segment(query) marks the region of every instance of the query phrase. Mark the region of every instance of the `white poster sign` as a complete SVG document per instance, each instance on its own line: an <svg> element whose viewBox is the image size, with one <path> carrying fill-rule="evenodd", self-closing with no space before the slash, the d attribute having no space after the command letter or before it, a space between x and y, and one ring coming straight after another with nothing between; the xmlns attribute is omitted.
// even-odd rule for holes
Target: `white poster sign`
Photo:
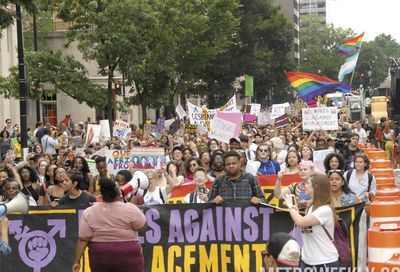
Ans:
<svg viewBox="0 0 400 272"><path fill-rule="evenodd" d="M285 114L285 108L291 106L287 102L283 104L273 104L272 106L271 115L271 119L275 119Z"/></svg>
<svg viewBox="0 0 400 272"><path fill-rule="evenodd" d="M109 124L109 120L100 120L101 132L101 136L104 137L105 140L107 140L111 139L110 129Z"/></svg>
<svg viewBox="0 0 400 272"><path fill-rule="evenodd" d="M312 131L316 129L321 130L338 130L338 111L336 107L319 107L315 108L302 108L302 126L304 131Z"/></svg>
<svg viewBox="0 0 400 272"><path fill-rule="evenodd" d="M215 117L212 121L211 124L211 130L209 134L209 138L214 138L225 143L229 144L229 142L230 138L234 137L235 130L237 125L235 123Z"/></svg>
<svg viewBox="0 0 400 272"><path fill-rule="evenodd" d="M129 123L125 122L121 120L116 120L113 127L113 136L121 137L122 138L130 138L131 129Z"/></svg>
<svg viewBox="0 0 400 272"><path fill-rule="evenodd" d="M257 116L259 115L261 108L261 104L257 104L253 103L252 105L251 103L250 114Z"/></svg>
<svg viewBox="0 0 400 272"><path fill-rule="evenodd" d="M183 106L179 104L177 105L175 110L178 115L180 119L183 119L186 115L187 117L187 114L183 107L181 107Z"/></svg>
<svg viewBox="0 0 400 272"><path fill-rule="evenodd" d="M260 112L257 118L258 124L259 126L263 126L267 125L272 124L275 122L273 121L275 120L271 119L271 114L268 112L263 111L265 112Z"/></svg>
<svg viewBox="0 0 400 272"><path fill-rule="evenodd" d="M101 129L101 125L93 124L89 124L87 129L86 140L85 142L87 146L93 143L98 143L100 140Z"/></svg>

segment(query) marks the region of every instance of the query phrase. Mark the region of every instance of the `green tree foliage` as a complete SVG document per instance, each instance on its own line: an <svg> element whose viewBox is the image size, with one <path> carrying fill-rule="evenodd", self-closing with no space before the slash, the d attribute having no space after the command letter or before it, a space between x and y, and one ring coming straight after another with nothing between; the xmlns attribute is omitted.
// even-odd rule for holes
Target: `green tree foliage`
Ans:
<svg viewBox="0 0 400 272"><path fill-rule="evenodd" d="M301 59L300 70L302 72L307 72L322 75L337 81L338 74L340 67L345 61L345 56L339 53L338 49L345 39L356 36L356 34L350 29L335 28L333 25L328 25L322 24L317 16L310 15L301 18L300 35L300 42L301 48L300 55Z"/></svg>
<svg viewBox="0 0 400 272"><path fill-rule="evenodd" d="M7 0L0 0L0 30L4 29L13 24L14 22L15 14L15 10L10 9L10 5L11 7L16 3L20 4L22 8L23 8L30 13L37 12L37 8L34 0L21 0L17 1ZM1 38L1 34L0 32L0 36Z"/></svg>
<svg viewBox="0 0 400 272"><path fill-rule="evenodd" d="M80 63L69 56L65 56L60 52L53 53L48 51L34 52L25 52L25 59L28 64L29 70L30 94L30 98L35 99L41 99L44 92L50 95L60 90L71 97L75 99L80 103L85 102L91 107L104 107L106 102L106 91L104 87L100 85L94 84L89 80L86 68ZM0 93L7 97L19 97L18 84L18 72L17 67L13 67L9 76L4 78L0 78Z"/></svg>

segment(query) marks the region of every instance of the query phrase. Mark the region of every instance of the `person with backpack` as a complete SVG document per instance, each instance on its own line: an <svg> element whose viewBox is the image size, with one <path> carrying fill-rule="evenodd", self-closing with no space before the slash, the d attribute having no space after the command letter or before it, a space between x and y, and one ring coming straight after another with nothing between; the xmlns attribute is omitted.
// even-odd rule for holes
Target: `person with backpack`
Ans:
<svg viewBox="0 0 400 272"><path fill-rule="evenodd" d="M339 253L331 237L334 237L335 227L337 220L335 211L332 205L331 193L329 180L326 174L316 173L310 179L305 182L305 188L306 192L311 198L310 206L307 208L305 216L301 215L292 195L287 193L284 197L292 219L297 226L301 228L301 233L303 244L301 255L301 267L303 272L307 269L312 269L316 271L338 271L339 263Z"/></svg>
<svg viewBox="0 0 400 272"><path fill-rule="evenodd" d="M225 201L249 200L253 204L258 204L263 201L265 201L265 197L258 182L253 175L247 173L241 170L240 155L236 150L230 150L224 154L224 162L226 173L216 178L210 191L208 197L210 202L217 204L220 204Z"/></svg>
<svg viewBox="0 0 400 272"><path fill-rule="evenodd" d="M354 169L348 170L345 174L346 179L350 189L355 193L357 197L359 197L361 201L365 201L368 202L371 196L376 196L376 179L372 174L368 172L370 162L367 156L362 153L357 153L354 158Z"/></svg>

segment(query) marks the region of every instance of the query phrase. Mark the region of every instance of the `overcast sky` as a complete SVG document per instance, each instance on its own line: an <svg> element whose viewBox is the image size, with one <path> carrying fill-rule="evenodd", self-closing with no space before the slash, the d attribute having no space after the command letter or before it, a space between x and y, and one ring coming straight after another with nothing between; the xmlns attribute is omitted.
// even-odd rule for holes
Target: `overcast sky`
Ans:
<svg viewBox="0 0 400 272"><path fill-rule="evenodd" d="M327 23L333 23L335 27L352 28L357 33L365 32L364 38L366 41L373 40L378 35L382 33L389 34L400 44L400 0L327 0Z"/></svg>

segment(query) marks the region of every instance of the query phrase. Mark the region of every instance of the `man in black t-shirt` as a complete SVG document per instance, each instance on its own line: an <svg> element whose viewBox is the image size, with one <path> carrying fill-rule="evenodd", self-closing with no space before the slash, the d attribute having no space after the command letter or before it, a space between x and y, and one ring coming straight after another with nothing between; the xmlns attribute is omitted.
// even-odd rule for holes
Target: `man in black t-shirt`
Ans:
<svg viewBox="0 0 400 272"><path fill-rule="evenodd" d="M82 173L74 171L75 172L70 172L63 182L65 191L67 194L60 199L59 202L60 205L87 205L97 201L95 196L80 189L79 184L82 184L83 180Z"/></svg>
<svg viewBox="0 0 400 272"><path fill-rule="evenodd" d="M357 145L358 145L359 139L359 135L355 133L351 133L349 136L350 141L348 145L346 145L343 149L343 154L345 161L345 170L347 170L354 167L353 159L355 154L361 152Z"/></svg>

